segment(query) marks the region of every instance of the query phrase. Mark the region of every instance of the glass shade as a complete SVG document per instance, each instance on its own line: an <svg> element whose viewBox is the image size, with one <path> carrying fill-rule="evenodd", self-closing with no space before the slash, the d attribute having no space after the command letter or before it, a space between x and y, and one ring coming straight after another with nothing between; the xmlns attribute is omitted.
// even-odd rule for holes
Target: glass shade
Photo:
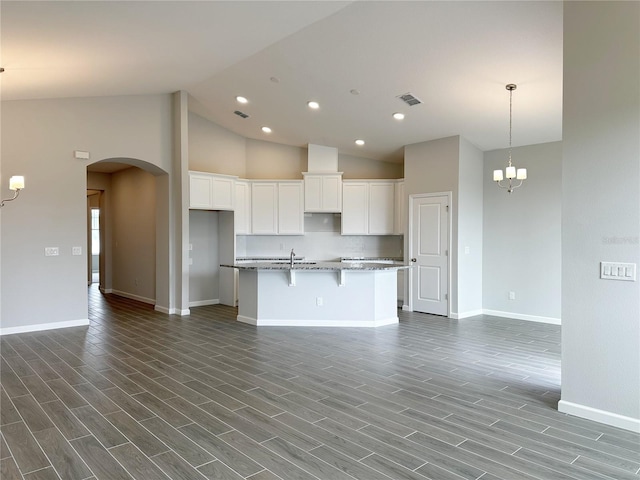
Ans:
<svg viewBox="0 0 640 480"><path fill-rule="evenodd" d="M24 176L12 176L10 179L10 187L9 185L10 190L16 190L23 189L25 184L24 180Z"/></svg>
<svg viewBox="0 0 640 480"><path fill-rule="evenodd" d="M516 168L512 166L510 166L506 168L506 178L511 179L516 177Z"/></svg>
<svg viewBox="0 0 640 480"><path fill-rule="evenodd" d="M519 168L518 170L517 168L517 173L516 178L519 180L523 180L527 178L527 173L526 168Z"/></svg>
<svg viewBox="0 0 640 480"><path fill-rule="evenodd" d="M496 181L502 181L503 179L503 171L501 170L494 170L493 173L493 180Z"/></svg>

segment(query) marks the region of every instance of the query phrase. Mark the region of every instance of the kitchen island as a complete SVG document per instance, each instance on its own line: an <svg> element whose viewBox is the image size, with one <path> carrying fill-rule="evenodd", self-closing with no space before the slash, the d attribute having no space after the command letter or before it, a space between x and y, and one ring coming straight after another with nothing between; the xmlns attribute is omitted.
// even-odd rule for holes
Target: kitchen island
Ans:
<svg viewBox="0 0 640 480"><path fill-rule="evenodd" d="M344 263L340 262L295 262L292 267L290 262L275 262L238 263L220 266L239 269L239 290L238 321L260 326L321 326L374 327L398 323L397 308L397 270L410 267L399 263L384 264L361 262Z"/></svg>

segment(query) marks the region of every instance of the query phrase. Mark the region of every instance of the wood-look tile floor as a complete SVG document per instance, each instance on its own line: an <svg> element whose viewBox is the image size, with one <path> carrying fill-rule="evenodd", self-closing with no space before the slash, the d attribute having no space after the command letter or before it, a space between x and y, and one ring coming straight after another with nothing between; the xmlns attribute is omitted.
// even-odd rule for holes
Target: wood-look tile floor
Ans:
<svg viewBox="0 0 640 480"><path fill-rule="evenodd" d="M90 294L90 326L1 337L1 479L244 479L345 479L522 480L591 479L640 480L640 435L558 413L560 381L560 327L486 316L457 321L427 315L399 312L401 324L373 329L254 327L235 322L236 309L222 306L196 307L188 318L155 313L150 306L92 290Z"/></svg>

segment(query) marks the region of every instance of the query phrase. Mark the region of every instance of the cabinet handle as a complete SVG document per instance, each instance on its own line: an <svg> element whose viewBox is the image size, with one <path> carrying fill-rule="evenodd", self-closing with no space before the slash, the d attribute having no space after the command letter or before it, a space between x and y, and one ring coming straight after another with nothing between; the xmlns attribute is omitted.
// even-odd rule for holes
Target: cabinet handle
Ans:
<svg viewBox="0 0 640 480"><path fill-rule="evenodd" d="M411 262L417 262L417 259L415 258L411 258Z"/></svg>

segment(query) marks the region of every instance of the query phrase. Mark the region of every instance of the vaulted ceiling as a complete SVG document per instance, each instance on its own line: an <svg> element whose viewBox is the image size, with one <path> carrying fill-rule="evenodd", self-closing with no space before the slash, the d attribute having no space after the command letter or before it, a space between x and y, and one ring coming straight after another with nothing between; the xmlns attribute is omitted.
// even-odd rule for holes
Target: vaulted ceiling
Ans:
<svg viewBox="0 0 640 480"><path fill-rule="evenodd" d="M1 1L1 66L6 70L0 77L2 100L169 93L183 89L190 94L193 111L242 136L304 147L308 142L337 147L341 153L388 161L401 161L403 145L460 134L484 151L501 148L508 145L509 99L505 84L517 83L513 98L513 142L515 146L560 140L562 107L562 2L363 1L353 2L311 1L44 1ZM410 92L423 103L408 107L398 96ZM406 114L402 122L391 118L395 111ZM235 99L239 94L249 99L248 104L238 104ZM313 99L321 108L312 111L306 104ZM233 113L237 109L249 115L246 119ZM354 139L365 139L364 146L355 146ZM273 129L269 135L261 131L262 125Z"/></svg>

